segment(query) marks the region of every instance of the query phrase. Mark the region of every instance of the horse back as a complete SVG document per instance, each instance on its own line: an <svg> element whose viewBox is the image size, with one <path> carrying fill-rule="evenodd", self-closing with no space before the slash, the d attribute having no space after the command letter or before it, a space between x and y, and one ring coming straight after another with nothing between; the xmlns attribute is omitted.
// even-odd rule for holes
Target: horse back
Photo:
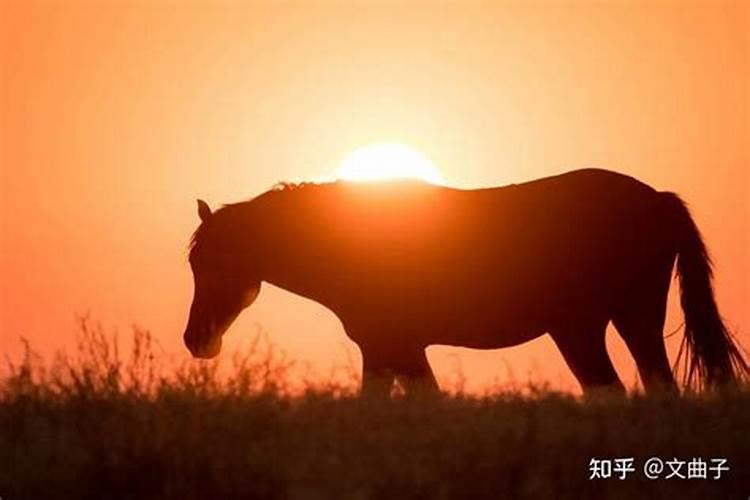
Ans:
<svg viewBox="0 0 750 500"><path fill-rule="evenodd" d="M344 316L397 318L402 325L414 320L413 328L438 329L443 325L513 325L519 330L542 330L574 308L606 309L614 294L621 293L654 232L646 229L660 207L658 192L631 177L591 168L513 186L473 190L462 190L416 183L369 185L337 184L326 196L295 212L303 241L290 242L290 251L299 253L293 261L310 263L298 265L295 276L309 296Z"/></svg>

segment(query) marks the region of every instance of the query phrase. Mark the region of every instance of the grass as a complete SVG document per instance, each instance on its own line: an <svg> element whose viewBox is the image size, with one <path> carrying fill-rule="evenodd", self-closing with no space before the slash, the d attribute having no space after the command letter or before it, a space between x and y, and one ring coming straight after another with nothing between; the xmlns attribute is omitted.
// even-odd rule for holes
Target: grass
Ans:
<svg viewBox="0 0 750 500"><path fill-rule="evenodd" d="M0 497L4 499L150 499L270 498L296 499L485 498L747 498L750 493L750 391L745 387L719 393L675 397L581 398L541 390L513 391L486 397L417 394L388 402L360 398L346 386L330 384L293 392L282 383L288 363L261 341L234 357L230 367L198 362L166 367L147 332L135 332L132 351L123 360L113 340L83 321L81 340L76 356L59 355L47 364L27 348L24 360L12 365L0 383ZM721 479L647 480L641 470L643 460L652 456L671 459L726 457L731 468ZM627 479L589 480L589 460L593 458L634 457L636 469Z"/></svg>

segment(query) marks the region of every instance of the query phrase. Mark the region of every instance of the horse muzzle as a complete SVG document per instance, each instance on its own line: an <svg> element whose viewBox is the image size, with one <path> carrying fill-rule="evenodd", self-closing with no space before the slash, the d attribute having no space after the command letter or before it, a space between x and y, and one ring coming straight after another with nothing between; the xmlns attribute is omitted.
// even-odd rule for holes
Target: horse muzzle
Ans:
<svg viewBox="0 0 750 500"><path fill-rule="evenodd" d="M184 338L184 342L186 346L191 353L193 357L201 359L210 359L216 357L220 352L222 344L222 336L220 332L202 332L198 335L191 334L191 330L189 328L185 333Z"/></svg>

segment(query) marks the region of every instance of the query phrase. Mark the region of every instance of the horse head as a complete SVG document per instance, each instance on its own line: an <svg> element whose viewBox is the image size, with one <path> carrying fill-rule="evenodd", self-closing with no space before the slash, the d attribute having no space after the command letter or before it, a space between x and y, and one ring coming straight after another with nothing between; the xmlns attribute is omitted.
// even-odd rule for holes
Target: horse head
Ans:
<svg viewBox="0 0 750 500"><path fill-rule="evenodd" d="M198 213L202 221L193 238L189 259L194 279L194 295L184 336L184 343L195 358L213 358L220 352L222 336L240 313L254 302L260 290L261 280L248 264L247 246L231 221L231 210L225 208L213 213L204 201L198 199Z"/></svg>

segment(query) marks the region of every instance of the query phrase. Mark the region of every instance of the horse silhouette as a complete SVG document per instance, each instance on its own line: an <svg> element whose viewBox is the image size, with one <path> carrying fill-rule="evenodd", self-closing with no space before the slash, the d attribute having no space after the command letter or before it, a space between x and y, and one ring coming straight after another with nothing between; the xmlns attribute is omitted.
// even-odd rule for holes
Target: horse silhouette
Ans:
<svg viewBox="0 0 750 500"><path fill-rule="evenodd" d="M677 390L663 340L666 303L675 258L685 319L686 384L697 387L725 384L747 375L749 369L720 316L713 296L711 263L699 232L684 203L672 192L658 192L633 178L606 170L584 169L516 185L465 191L408 180L371 183L283 184L249 201L227 205L212 213L206 202L198 201L201 224L193 235L189 259L196 288L183 341L195 357L210 358L219 353L222 335L241 311L254 301L264 281L325 305L340 319L348 336L360 347L363 359L363 391L387 395L395 376L408 392L416 385L438 388L425 355L425 347L434 344L490 349L517 345L549 333L585 392L602 386L620 392L624 390L605 348L605 327L612 321L634 357L645 389Z"/></svg>

